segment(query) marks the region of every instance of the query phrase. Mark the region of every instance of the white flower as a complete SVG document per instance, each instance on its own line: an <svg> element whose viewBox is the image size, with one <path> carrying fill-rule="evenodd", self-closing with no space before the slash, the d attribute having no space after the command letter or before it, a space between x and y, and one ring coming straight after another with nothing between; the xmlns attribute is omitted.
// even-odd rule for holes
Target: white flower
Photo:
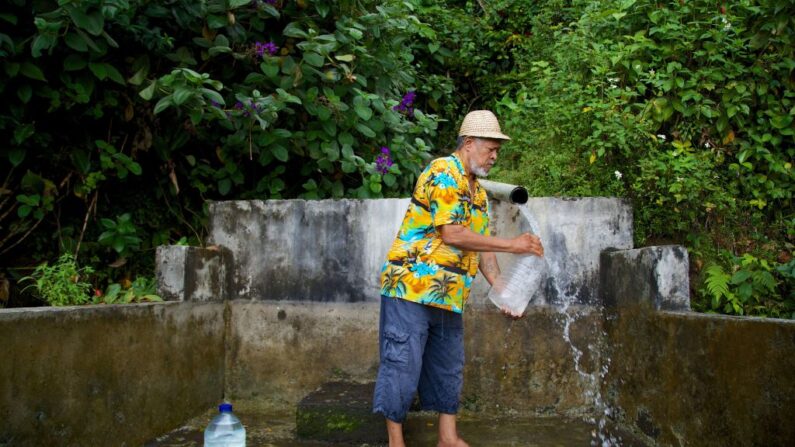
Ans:
<svg viewBox="0 0 795 447"><path fill-rule="evenodd" d="M663 140L661 141L666 141L666 136L663 134L659 134L658 133L657 138Z"/></svg>
<svg viewBox="0 0 795 447"><path fill-rule="evenodd" d="M725 16L721 16L721 19L724 25L724 30L728 30L731 29L731 22L728 21Z"/></svg>
<svg viewBox="0 0 795 447"><path fill-rule="evenodd" d="M620 171L616 170L614 173L615 177L620 180L622 177L622 173Z"/></svg>
<svg viewBox="0 0 795 447"><path fill-rule="evenodd" d="M708 140L705 144L705 148L710 149L712 146Z"/></svg>
<svg viewBox="0 0 795 447"><path fill-rule="evenodd" d="M650 76L654 76L656 73L654 69L650 69L649 74Z"/></svg>

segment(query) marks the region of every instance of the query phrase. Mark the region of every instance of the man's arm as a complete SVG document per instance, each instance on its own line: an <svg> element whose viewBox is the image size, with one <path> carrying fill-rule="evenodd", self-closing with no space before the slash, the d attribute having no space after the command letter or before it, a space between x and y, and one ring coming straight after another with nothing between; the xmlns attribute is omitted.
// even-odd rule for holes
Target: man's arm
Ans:
<svg viewBox="0 0 795 447"><path fill-rule="evenodd" d="M479 265L479 269L490 285L494 286L494 285L501 273L497 262L496 255L492 252L482 252Z"/></svg>
<svg viewBox="0 0 795 447"><path fill-rule="evenodd" d="M438 230L444 243L464 250L483 252L505 252L519 254L533 254L537 256L543 256L544 251L539 238L529 233L525 233L514 238L509 239L482 235L477 233L462 225L454 225L450 224L439 227Z"/></svg>

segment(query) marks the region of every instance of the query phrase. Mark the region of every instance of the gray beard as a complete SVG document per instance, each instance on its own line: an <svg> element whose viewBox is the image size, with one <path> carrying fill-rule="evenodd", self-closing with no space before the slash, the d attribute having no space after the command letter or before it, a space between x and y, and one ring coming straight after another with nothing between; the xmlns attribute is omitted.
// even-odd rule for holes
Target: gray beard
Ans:
<svg viewBox="0 0 795 447"><path fill-rule="evenodd" d="M477 177L484 178L488 176L488 173L483 167L479 166L472 166L471 169L472 173L476 175Z"/></svg>

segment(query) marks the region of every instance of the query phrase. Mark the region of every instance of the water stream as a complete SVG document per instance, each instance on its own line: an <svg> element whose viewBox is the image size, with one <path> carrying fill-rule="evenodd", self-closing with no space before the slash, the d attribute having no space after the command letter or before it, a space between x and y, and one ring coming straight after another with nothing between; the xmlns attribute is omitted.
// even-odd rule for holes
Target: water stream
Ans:
<svg viewBox="0 0 795 447"><path fill-rule="evenodd" d="M538 301L539 294L535 292L529 293L539 287L538 277L548 278L547 286L551 285L557 293L555 301L551 307L563 318L563 327L562 336L571 350L575 369L586 385L586 400L593 403L596 415L587 420L596 427L591 434L591 446L606 447L618 447L622 445L621 439L608 433L605 427L613 411L604 399L601 392L601 386L609 370L610 359L607 355L607 350L603 349L607 335L603 329L599 330L599 338L586 346L591 358L599 358L601 365L592 372L586 371L581 362L584 352L571 341L572 324L589 312L601 312L603 309L577 309L575 295L566 292L571 289L570 284L572 276L565 271L561 260L557 260L552 256L546 256L542 265L536 262L536 268L544 268L545 272L526 272L516 277L524 278L522 283L525 287L525 294ZM539 224L526 205L517 205L524 220L520 225L520 231L530 231L541 238L543 244L545 236L541 233Z"/></svg>

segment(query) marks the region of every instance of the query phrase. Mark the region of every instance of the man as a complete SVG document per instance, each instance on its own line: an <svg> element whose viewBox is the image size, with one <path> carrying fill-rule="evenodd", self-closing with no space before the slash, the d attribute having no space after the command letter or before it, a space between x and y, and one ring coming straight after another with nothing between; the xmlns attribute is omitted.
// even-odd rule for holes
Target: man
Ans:
<svg viewBox="0 0 795 447"><path fill-rule="evenodd" d="M373 411L385 415L390 447L404 447L402 425L414 396L418 390L422 409L439 412L439 447L464 447L468 445L457 434L456 417L463 380L464 359L462 313L478 268L490 284L494 285L500 273L494 252L525 253L543 256L543 248L538 238L527 233L509 240L489 235L489 209L486 194L476 178L486 176L496 160L502 141L511 139L502 133L497 119L491 111L480 110L467 113L460 128L457 149L452 155L432 161L418 179L407 212L381 272L380 365L374 394Z"/></svg>

